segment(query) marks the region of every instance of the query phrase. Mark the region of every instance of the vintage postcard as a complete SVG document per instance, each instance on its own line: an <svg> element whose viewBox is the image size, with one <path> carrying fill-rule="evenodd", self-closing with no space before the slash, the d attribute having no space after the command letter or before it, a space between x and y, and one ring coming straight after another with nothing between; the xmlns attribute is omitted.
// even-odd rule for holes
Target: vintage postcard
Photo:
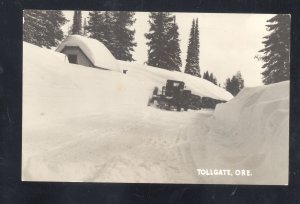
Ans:
<svg viewBox="0 0 300 204"><path fill-rule="evenodd" d="M264 14L157 12L101 11L23 10L23 96L22 141L22 181L100 182L127 183L221 184L282 185L288 185L289 159L290 25L291 18L290 14Z"/></svg>

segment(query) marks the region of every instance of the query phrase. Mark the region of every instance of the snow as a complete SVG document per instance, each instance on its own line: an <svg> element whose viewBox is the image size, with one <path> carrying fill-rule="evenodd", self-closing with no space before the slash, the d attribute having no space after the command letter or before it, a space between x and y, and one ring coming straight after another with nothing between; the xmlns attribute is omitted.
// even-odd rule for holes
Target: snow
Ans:
<svg viewBox="0 0 300 204"><path fill-rule="evenodd" d="M118 61L120 65L128 69L128 74L97 69L90 69L86 67L67 63L63 54L24 43L23 48L23 95L22 150L22 181L70 181L144 183L186 183L283 184L287 184L288 152L288 95L289 83L285 82L272 85L245 89L236 97L224 104L218 105L215 111L208 110L181 112L165 111L146 106L154 86L162 86L167 79L184 79L187 85L194 93L224 99L231 99L231 95L209 82L180 73L167 71L138 64ZM245 169L251 169L253 176L249 177L231 176L200 176L196 173L198 168Z"/></svg>
<svg viewBox="0 0 300 204"><path fill-rule="evenodd" d="M106 47L106 46L99 41L95 39L90 38L78 35L70 35L57 47L56 52L61 52L65 46L76 46L80 47L87 56L90 59L94 66L111 70L116 71L121 71L116 60L109 50Z"/></svg>
<svg viewBox="0 0 300 204"><path fill-rule="evenodd" d="M148 81L152 88L152 90L155 85L161 87L166 84L166 79L176 80L185 82L186 88L191 90L193 94L201 96L210 97L216 99L227 101L233 98L232 94L231 94L224 89L220 87L215 85L211 82L207 80L187 74L181 72L173 71L168 71L168 70L150 66L145 65L141 65L137 63L132 62L118 61L121 67L128 70L127 74L131 76L137 77L143 81Z"/></svg>
<svg viewBox="0 0 300 204"><path fill-rule="evenodd" d="M289 81L286 81L266 86L262 86L251 88L245 88L233 99L227 103L217 105L212 119L207 122L210 132L208 133L206 142L207 154L214 154L219 156L210 159L206 164L203 160L202 165L218 167L227 167L233 169L237 169L240 165L247 169L251 169L256 176L257 181L251 181L252 178L246 177L243 182L252 182L261 183L266 180L269 184L279 184L277 183L287 184L288 178L289 118ZM228 161L232 161L229 167ZM222 130L222 134L218 133Z"/></svg>

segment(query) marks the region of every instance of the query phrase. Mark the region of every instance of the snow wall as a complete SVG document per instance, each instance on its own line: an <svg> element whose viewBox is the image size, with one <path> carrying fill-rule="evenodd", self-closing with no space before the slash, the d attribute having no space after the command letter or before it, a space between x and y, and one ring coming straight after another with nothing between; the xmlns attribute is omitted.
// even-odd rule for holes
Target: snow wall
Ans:
<svg viewBox="0 0 300 204"><path fill-rule="evenodd" d="M133 63L116 61L121 66L129 70L127 74L92 68L68 63L64 54L23 42L23 99L24 111L25 123L36 123L63 120L67 118L78 117L81 115L95 114L105 111L112 111L116 112L122 109L141 109L145 108L149 98L152 94L154 87L165 85L167 79L175 79L179 80L183 78L193 93L202 96L207 96L218 99L224 100L228 100L233 97L230 93L208 81L182 73L169 71L157 68L151 68Z"/></svg>
<svg viewBox="0 0 300 204"><path fill-rule="evenodd" d="M251 170L252 177L236 177L236 183L273 184L283 183L287 184L288 176L289 129L289 80L284 82L251 88L244 88L235 98L224 104L217 105L213 117L206 121L209 130L204 141L206 146L205 152L208 156L206 161L202 161L199 165L207 168L236 169L246 169ZM220 178L210 177L210 183L227 183L232 183L232 177L228 182L228 177Z"/></svg>
<svg viewBox="0 0 300 204"><path fill-rule="evenodd" d="M128 70L127 75L135 77L141 79L141 83L145 83L150 80L152 91L154 86L160 86L159 89L161 89L161 87L166 85L166 80L168 79L173 80L184 81L187 89L191 90L193 94L203 97L203 96L221 100L228 101L233 98L232 94L228 92L223 88L217 86L211 82L202 78L197 77L181 72L173 71L169 71L165 69L144 65L133 62L118 61L120 66L124 69Z"/></svg>

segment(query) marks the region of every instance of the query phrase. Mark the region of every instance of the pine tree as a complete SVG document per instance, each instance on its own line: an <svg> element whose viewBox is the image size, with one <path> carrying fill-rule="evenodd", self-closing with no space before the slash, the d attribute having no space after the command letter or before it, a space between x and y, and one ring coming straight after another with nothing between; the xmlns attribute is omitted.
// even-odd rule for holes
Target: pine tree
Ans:
<svg viewBox="0 0 300 204"><path fill-rule="evenodd" d="M46 32L46 28L44 24L44 20L46 16L45 11L39 10L24 10L23 15L24 19L23 32L23 40L26 42L42 47L44 43L44 37Z"/></svg>
<svg viewBox="0 0 300 204"><path fill-rule="evenodd" d="M115 20L113 16L113 12L111 11L105 11L104 13L104 17L103 26L105 29L103 30L103 34L104 38L103 41L105 45L111 52L114 56L115 57L116 57L118 50L116 39L116 34L113 29L114 29L115 25Z"/></svg>
<svg viewBox="0 0 300 204"><path fill-rule="evenodd" d="M83 31L83 36L87 36L87 30L86 29L87 25L86 18L84 18Z"/></svg>
<svg viewBox="0 0 300 204"><path fill-rule="evenodd" d="M196 73L197 73L196 77L197 76L201 77L200 70L199 58L200 52L200 46L199 37L199 33L198 18L196 19L195 32L194 40L195 46L194 45L195 51L195 55L194 53L195 60L194 58L195 68L193 69L197 70ZM199 72L199 76L198 74Z"/></svg>
<svg viewBox="0 0 300 204"><path fill-rule="evenodd" d="M71 33L74 35L76 34L77 35L81 35L82 33L82 16L81 11L74 11L73 22Z"/></svg>
<svg viewBox="0 0 300 204"><path fill-rule="evenodd" d="M214 78L213 74L211 72L209 76L209 81L213 82Z"/></svg>
<svg viewBox="0 0 300 204"><path fill-rule="evenodd" d="M67 21L62 12L63 11L55 10L50 10L46 11L47 16L47 20L50 21L46 23L46 27L47 31L45 37L46 35L46 39L45 41L47 42L44 46L48 48L55 47L63 40L64 36L64 34L61 28Z"/></svg>
<svg viewBox="0 0 300 204"><path fill-rule="evenodd" d="M101 12L103 11L91 11L93 12L89 12L89 15L88 26L86 26L86 30L88 31L90 37L98 40L104 44L110 51L114 56L116 56L117 48L116 35L114 31L113 32L113 28L115 25L115 21L113 17L113 12L109 11Z"/></svg>
<svg viewBox="0 0 300 204"><path fill-rule="evenodd" d="M62 12L58 10L49 10L45 11L41 10L24 10L24 21L23 40L30 43L37 45L37 46L49 48L57 46L64 36L61 28L67 21Z"/></svg>
<svg viewBox="0 0 300 204"><path fill-rule="evenodd" d="M204 79L209 80L209 72L207 70L205 73L204 71L203 78Z"/></svg>
<svg viewBox="0 0 300 204"><path fill-rule="evenodd" d="M269 84L287 80L291 79L290 78L290 24L291 20L290 15L284 14L279 14L266 21L271 24L266 25L267 29L271 33L263 38L266 39L262 42L264 45L264 49L260 50L264 55L261 59L265 64L261 67L265 70L262 72L263 78L263 84Z"/></svg>
<svg viewBox="0 0 300 204"><path fill-rule="evenodd" d="M181 56L180 57L181 53L180 44L179 45L180 40L179 39L178 26L176 22L176 18L174 15L173 19L174 19L173 23L170 23L167 35L167 45L166 49L169 55L168 62L168 66L166 67L168 70L181 71L180 69L182 65Z"/></svg>
<svg viewBox="0 0 300 204"><path fill-rule="evenodd" d="M96 39L100 40L104 38L103 35L103 31L100 29L103 28L103 19L102 14L104 12L96 11L91 11L90 13L89 11L88 24L86 27L86 30L89 34L90 37Z"/></svg>
<svg viewBox="0 0 300 204"><path fill-rule="evenodd" d="M114 23L113 30L115 37L116 44L115 47L114 53L115 57L119 60L128 61L134 61L131 51L132 52L134 51L134 47L137 45L134 41L135 30L130 29L130 27L134 24L135 20L134 15L136 14L133 12L118 11L113 13Z"/></svg>
<svg viewBox="0 0 300 204"><path fill-rule="evenodd" d="M214 73L210 73L209 77L209 81L210 81L216 85L218 84L217 81L217 80L213 74Z"/></svg>
<svg viewBox="0 0 300 204"><path fill-rule="evenodd" d="M194 45L194 35L195 25L195 21L194 18L192 22L192 26L191 28L189 42L188 44L187 55L185 69L185 73L189 73L190 70L192 66L193 62L192 59L193 61L194 50L193 52L194 48L193 49Z"/></svg>
<svg viewBox="0 0 300 204"><path fill-rule="evenodd" d="M181 66L181 61L178 56L180 56L180 49L178 44L177 46L178 40L179 42L178 35L178 27L174 21L174 17L168 12L150 12L148 23L150 24L150 28L149 32L145 34L146 39L148 39L147 46L148 44L148 60L146 63L151 66L163 68L170 70L175 70L179 71L179 67Z"/></svg>
<svg viewBox="0 0 300 204"><path fill-rule="evenodd" d="M242 76L240 71L239 70L235 76L238 81L239 87L238 85L239 90L243 89L244 87L244 80Z"/></svg>
<svg viewBox="0 0 300 204"><path fill-rule="evenodd" d="M199 60L199 36L198 19L196 19L196 21L193 19L188 46L187 56L185 68L185 73L189 74L194 76L201 77L200 71Z"/></svg>
<svg viewBox="0 0 300 204"><path fill-rule="evenodd" d="M89 33L89 35L90 37L98 40L104 44L110 51L112 51L109 47L110 42L109 35L109 31L110 27L107 22L111 20L105 19L109 17L109 15L107 12L99 11L92 11L90 12L89 13L89 18L88 25L86 28Z"/></svg>
<svg viewBox="0 0 300 204"><path fill-rule="evenodd" d="M240 91L240 90L244 88L244 81L240 72L239 70L236 75L233 75L231 79L229 78L226 79L225 85L225 89L233 95L236 96Z"/></svg>
<svg viewBox="0 0 300 204"><path fill-rule="evenodd" d="M224 87L227 91L231 93L232 88L231 79L229 76L225 81L224 86Z"/></svg>
<svg viewBox="0 0 300 204"><path fill-rule="evenodd" d="M149 33L146 33L145 36L149 41L146 43L148 46L148 60L146 63L151 66L157 67L161 67L162 68L166 66L166 63L163 62L163 58L166 56L164 47L165 45L164 40L165 25L165 21L166 13L160 12L151 12L149 16L148 24L149 23L150 24L150 28Z"/></svg>
<svg viewBox="0 0 300 204"><path fill-rule="evenodd" d="M205 73L204 71L203 78L204 79L205 79L215 84L215 85L219 85L218 84L216 77L212 74L214 73L209 73L207 70Z"/></svg>

